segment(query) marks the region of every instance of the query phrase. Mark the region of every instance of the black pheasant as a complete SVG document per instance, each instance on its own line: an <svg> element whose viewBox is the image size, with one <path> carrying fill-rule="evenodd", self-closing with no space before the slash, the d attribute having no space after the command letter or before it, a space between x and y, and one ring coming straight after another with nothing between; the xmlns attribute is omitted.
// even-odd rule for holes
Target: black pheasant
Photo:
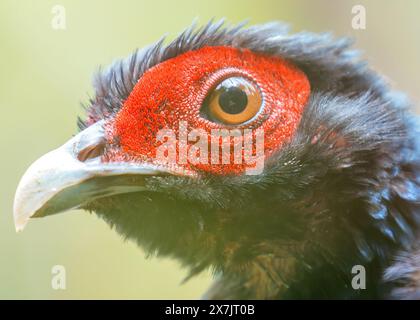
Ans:
<svg viewBox="0 0 420 320"><path fill-rule="evenodd" d="M349 39L335 39L329 34L300 33L291 35L283 25L272 23L246 28L242 26L224 27L222 21L197 29L190 27L166 46L161 41L116 62L96 76L94 83L96 93L87 110L87 119L79 120L80 132L61 147L43 156L30 167L20 182L15 199L14 214L17 230L22 229L29 218L45 216L78 207L95 212L125 237L132 239L149 252L178 259L189 269L192 276L207 268L214 270L217 279L204 298L265 298L420 298L420 156L419 123L409 110L410 104L404 95L395 92L359 58L358 52L350 49ZM352 288L352 266L362 266L366 273L366 289Z"/></svg>

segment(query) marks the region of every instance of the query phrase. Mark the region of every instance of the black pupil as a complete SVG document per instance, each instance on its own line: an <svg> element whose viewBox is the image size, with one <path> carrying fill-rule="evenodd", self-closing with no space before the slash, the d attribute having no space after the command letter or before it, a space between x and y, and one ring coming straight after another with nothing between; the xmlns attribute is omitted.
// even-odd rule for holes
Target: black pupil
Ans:
<svg viewBox="0 0 420 320"><path fill-rule="evenodd" d="M219 104L222 110L227 113L232 114L238 114L245 110L248 103L247 95L241 88L237 87L230 87L228 88L224 88L223 92L219 96Z"/></svg>

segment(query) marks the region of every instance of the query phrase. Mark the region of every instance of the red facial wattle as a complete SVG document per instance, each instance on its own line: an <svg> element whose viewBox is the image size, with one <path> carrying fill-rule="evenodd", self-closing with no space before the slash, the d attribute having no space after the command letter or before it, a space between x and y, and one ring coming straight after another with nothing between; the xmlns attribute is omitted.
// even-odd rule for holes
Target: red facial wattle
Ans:
<svg viewBox="0 0 420 320"><path fill-rule="evenodd" d="M246 169L247 163L235 164L190 164L168 164L156 163L156 152L159 145L156 137L160 129L172 129L177 135L180 121L187 123L189 131L195 129L202 129L209 133L213 129L226 128L253 129L262 128L264 132L264 153L267 158L292 137L299 123L305 105L310 93L310 84L305 74L287 61L279 58L230 47L205 47L198 50L188 52L154 66L143 74L120 110L109 125L108 134L111 144L119 146L106 156L108 161L129 160L135 162L146 162L159 165L170 166L172 171L190 171L214 174L241 174ZM263 100L263 109L252 120L236 125L226 125L204 118L200 113L202 105L210 90L222 80L231 76L241 76L255 83L261 92Z"/></svg>

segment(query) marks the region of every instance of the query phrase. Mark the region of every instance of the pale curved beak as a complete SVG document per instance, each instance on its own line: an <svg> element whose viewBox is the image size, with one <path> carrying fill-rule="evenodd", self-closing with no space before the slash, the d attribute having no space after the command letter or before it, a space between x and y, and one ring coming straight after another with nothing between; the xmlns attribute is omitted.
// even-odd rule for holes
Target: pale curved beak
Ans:
<svg viewBox="0 0 420 320"><path fill-rule="evenodd" d="M116 194L145 190L143 177L168 173L149 164L125 163L103 163L101 159L106 145L104 129L104 121L99 121L78 134L60 147L46 154L34 162L27 170L21 179L16 190L13 209L16 232L23 229L31 217L40 217L53 214L80 207L92 200Z"/></svg>

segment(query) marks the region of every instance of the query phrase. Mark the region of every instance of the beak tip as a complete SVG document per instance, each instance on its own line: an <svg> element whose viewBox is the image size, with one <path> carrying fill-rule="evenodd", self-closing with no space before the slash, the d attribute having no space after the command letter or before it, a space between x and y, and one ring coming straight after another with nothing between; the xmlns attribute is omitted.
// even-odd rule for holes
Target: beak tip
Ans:
<svg viewBox="0 0 420 320"><path fill-rule="evenodd" d="M30 218L25 218L25 216L21 214L19 210L15 204L13 212L13 218L16 232L22 232L25 227L29 219Z"/></svg>
<svg viewBox="0 0 420 320"><path fill-rule="evenodd" d="M23 231L24 227L20 226L15 226L15 229L16 233L21 233Z"/></svg>
<svg viewBox="0 0 420 320"><path fill-rule="evenodd" d="M16 232L20 232L24 229L30 218L34 213L35 210L32 209L36 207L36 204L31 202L28 195L32 194L27 192L26 183L21 182L25 180L22 178L18 185L15 195L13 206L13 216L14 224Z"/></svg>
<svg viewBox="0 0 420 320"><path fill-rule="evenodd" d="M28 219L17 218L15 215L14 219L15 231L18 233L23 231L28 221Z"/></svg>
<svg viewBox="0 0 420 320"><path fill-rule="evenodd" d="M48 201L52 193L50 190L52 189L48 183L49 176L47 175L49 168L53 167L55 150L46 154L30 165L19 181L15 194L13 208L13 217L16 231L18 232L22 231L32 216L37 213L44 203Z"/></svg>

